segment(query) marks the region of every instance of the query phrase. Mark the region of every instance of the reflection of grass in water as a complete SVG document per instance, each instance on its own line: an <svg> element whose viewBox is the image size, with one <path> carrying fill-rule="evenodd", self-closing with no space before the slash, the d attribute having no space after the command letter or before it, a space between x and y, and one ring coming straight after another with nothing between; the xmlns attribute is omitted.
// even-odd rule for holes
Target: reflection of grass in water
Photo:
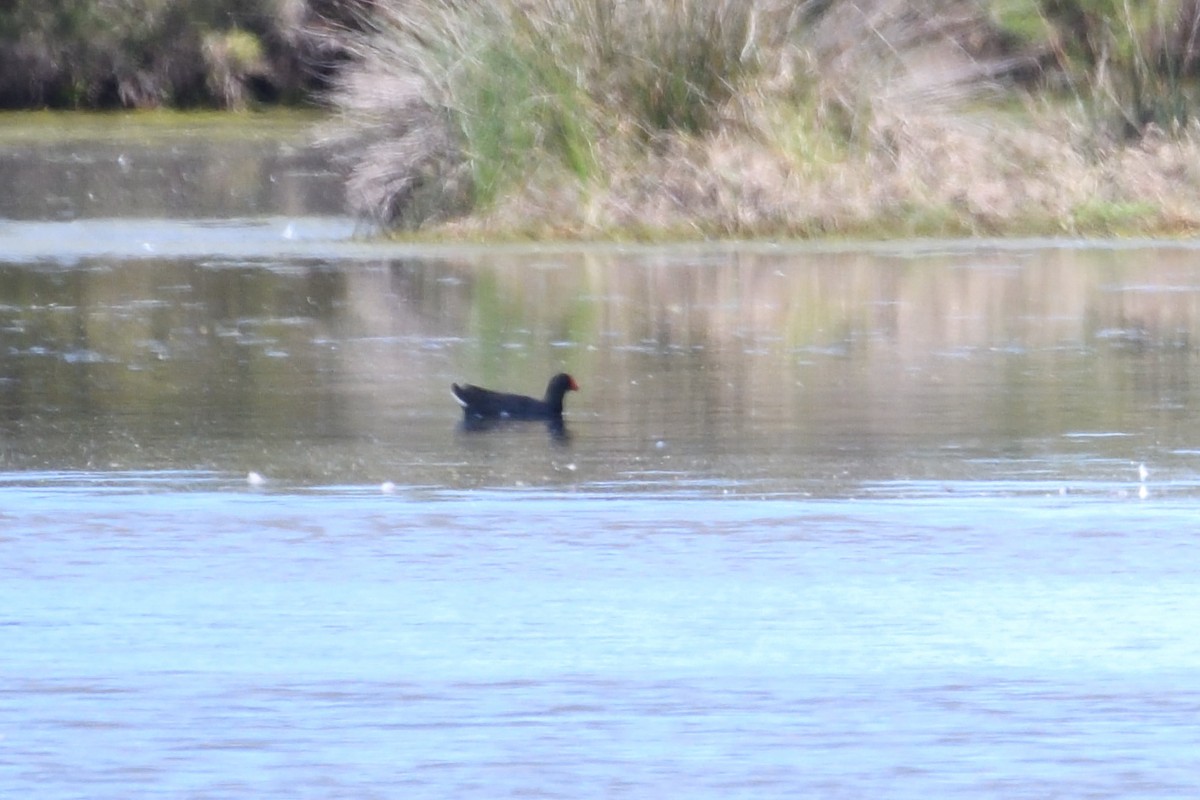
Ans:
<svg viewBox="0 0 1200 800"><path fill-rule="evenodd" d="M577 344L584 344L594 339L598 332L597 327L599 317L596 303L582 296L576 296L566 307L561 320L555 327L552 338L556 341L562 341Z"/></svg>
<svg viewBox="0 0 1200 800"><path fill-rule="evenodd" d="M0 144L48 144L77 141L96 143L168 143L182 138L197 137L213 141L259 139L309 140L313 125L323 119L323 115L313 111L277 109L266 113L243 113L161 110L111 113L64 111L16 111L0 113Z"/></svg>
<svg viewBox="0 0 1200 800"><path fill-rule="evenodd" d="M465 285L471 287L465 329L469 332L471 375L463 378L469 382L521 388L521 393L540 395L550 375L579 363L578 348L553 347L554 342L586 343L596 340L597 303L587 290L587 280L580 280L581 273L574 270L494 269L484 265L471 265Z"/></svg>
<svg viewBox="0 0 1200 800"><path fill-rule="evenodd" d="M471 300L467 325L475 355L475 373L468 382L477 383L485 382L497 386L514 386L519 383L521 374L529 372L525 366L530 360L529 355L545 345L540 339L541 328L529 324L528 300L537 297L536 293L519 291L514 293L499 280L495 272L484 269L473 273L471 280Z"/></svg>
<svg viewBox="0 0 1200 800"><path fill-rule="evenodd" d="M646 442L659 435L654 408L703 417L716 409L739 408L735 418L714 420L723 428L787 409L813 409L842 393L847 405L866 397L889 397L913 410L968 394L981 369L989 369L1008 390L981 399L989 426L1054 431L1082 425L1098 430L1120 430L1141 415L1159 413L1192 366L1187 340L1200 335L1194 293L1172 288L1191 285L1193 266L1187 250L1089 252L986 248L945 253L893 250L884 255L798 251L720 256L706 250L690 268L675 255L555 255L553 268L540 268L537 252L443 260L414 266L431 289L389 297L387 273L276 274L265 270L212 270L166 261L67 274L11 269L4 280L5 308L39 307L35 314L3 311L3 324L24 315L25 340L6 323L3 344L26 350L37 343L56 353L96 353L107 361L70 363L56 356L9 360L13 368L40 370L4 386L15 416L45 414L45 402L71 411L98 410L138 427L132 433L171 436L175 422L200 433L310 438L375 424L399 405L427 409L434 419L453 419L458 412L445 396L448 380L466 380L537 395L560 363L584 385L568 406L579 411L631 406L647 410ZM454 345L433 355L416 344L424 336L453 338ZM947 429L957 436L974 435L953 426L977 411L950 408ZM386 312L375 318L360 313L383 296ZM1053 391L1037 377L1056 374ZM36 385L26 407L18 394ZM565 336L577 347L554 348ZM916 417L940 425L925 409Z"/></svg>
<svg viewBox="0 0 1200 800"><path fill-rule="evenodd" d="M28 218L163 216L230 218L272 214L340 213L342 202L340 187L326 157L312 142L313 113L260 114L149 112L110 114L64 112L0 113L0 149L7 155L2 172L22 188L0 201L0 216Z"/></svg>
<svg viewBox="0 0 1200 800"><path fill-rule="evenodd" d="M313 305L310 295L338 299L345 290L333 272L289 281L263 271L210 273L185 262L155 261L100 270L83 269L48 275L24 270L4 271L1 286L6 310L0 322L19 328L0 339L3 345L35 353L14 362L51 406L86 412L113 411L122 419L142 418L142 424L189 429L202 423L223 432L252 420L269 420L278 431L311 424L304 422L306 396L294 390L299 377L322 373L319 366L330 354L311 343L331 314L331 302ZM163 286L189 287L188 291L164 291ZM88 354L84 360L72 360L72 354Z"/></svg>
<svg viewBox="0 0 1200 800"><path fill-rule="evenodd" d="M740 254L722 266L706 263L687 270L669 261L656 268L652 253L623 264L621 256L560 256L565 266L539 282L527 270L477 263L461 266L473 277L470 334L490 342L485 358L495 356L511 365L550 353L549 344L566 334L575 344L637 347L656 342L734 354L748 348L784 351L840 345L848 341L867 349L910 348L914 358L931 356L922 343L936 343L937 349L1002 346L1012 342L1034 348L1086 342L1091 328L1123 327L1136 317L1152 342L1157 335L1175 341L1178 330L1200 330L1200 317L1193 314L1187 292L1101 293L1097 287L1145 280L1145 269L1115 250L1083 255L1050 252L1037 256L1037 268L1017 270L1006 252L910 253L883 263L871 253ZM1187 269L1185 252L1155 256L1163 271L1152 280L1169 287L1180 269ZM500 345L516 331L529 350L515 356Z"/></svg>

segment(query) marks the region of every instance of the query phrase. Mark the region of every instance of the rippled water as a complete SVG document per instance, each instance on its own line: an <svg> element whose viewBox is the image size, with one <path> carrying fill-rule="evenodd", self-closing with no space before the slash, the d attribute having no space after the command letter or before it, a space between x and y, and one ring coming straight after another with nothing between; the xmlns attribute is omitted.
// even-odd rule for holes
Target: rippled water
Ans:
<svg viewBox="0 0 1200 800"><path fill-rule="evenodd" d="M266 209L258 216L181 220L78 214L67 220L0 221L0 797L58 798L199 797L1183 797L1200 773L1199 594L1200 431L1195 415L1200 261L1190 244L924 243L856 247L418 248L358 241L348 220ZM534 393L560 368L582 384L568 399L565 438L534 424L464 432L447 386L460 379Z"/></svg>

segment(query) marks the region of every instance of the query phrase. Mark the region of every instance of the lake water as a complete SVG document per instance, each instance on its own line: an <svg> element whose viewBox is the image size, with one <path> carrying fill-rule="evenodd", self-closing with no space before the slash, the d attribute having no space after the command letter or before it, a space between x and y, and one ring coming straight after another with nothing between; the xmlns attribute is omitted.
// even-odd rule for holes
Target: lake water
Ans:
<svg viewBox="0 0 1200 800"><path fill-rule="evenodd" d="M338 212L337 176L297 123L142 132L117 118L49 137L0 127L0 184L26 187L0 203L0 797L489 798L504 797L1181 798L1200 784L1200 379L1200 250L1195 243L1033 241L810 245L423 247L371 242ZM447 388L461 380L537 395L558 370L575 375L562 437L536 423L466 432Z"/></svg>

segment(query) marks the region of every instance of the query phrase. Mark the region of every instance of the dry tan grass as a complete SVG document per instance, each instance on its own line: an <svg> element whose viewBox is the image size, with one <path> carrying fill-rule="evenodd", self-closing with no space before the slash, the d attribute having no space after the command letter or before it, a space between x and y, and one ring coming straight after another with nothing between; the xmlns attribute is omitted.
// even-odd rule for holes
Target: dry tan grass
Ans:
<svg viewBox="0 0 1200 800"><path fill-rule="evenodd" d="M420 78L363 68L342 76L342 96L360 108L344 106L355 118L355 125L330 127L325 143L341 154L347 163L347 202L354 212L373 221L404 227L409 219L432 222L467 210L461 148L440 109L428 100L426 86Z"/></svg>
<svg viewBox="0 0 1200 800"><path fill-rule="evenodd" d="M955 117L909 118L876 132L888 143L852 155L815 173L782 152L749 139L722 135L693 140L678 138L635 164L609 170L607 183L585 190L570 180L531 182L487 213L451 221L439 229L442 234L473 237L663 238L855 235L1096 235L1179 234L1200 231L1200 130L1173 138L1151 136L1136 145L1112 146L1099 154L1085 154L1069 118L1050 116L1025 123Z"/></svg>

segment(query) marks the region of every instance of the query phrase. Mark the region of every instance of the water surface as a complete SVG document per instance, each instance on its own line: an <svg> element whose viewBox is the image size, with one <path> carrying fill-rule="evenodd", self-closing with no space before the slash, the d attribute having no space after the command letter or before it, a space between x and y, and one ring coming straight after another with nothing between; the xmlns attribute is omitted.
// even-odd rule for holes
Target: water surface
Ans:
<svg viewBox="0 0 1200 800"><path fill-rule="evenodd" d="M289 142L304 161L284 199L151 210L119 205L92 215L77 195L65 215L28 203L0 220L0 794L48 798L203 797L1184 797L1196 784L1200 702L1196 523L1200 502L1197 361L1200 255L1190 243L926 242L862 246L563 247L444 248L373 244L322 204L333 170L320 156ZM565 437L535 423L464 432L447 386L461 379L536 394L557 370L571 371L583 390L568 397ZM62 153L103 164L118 148L22 144L21 169L75 188ZM230 142L206 138L212 175ZM148 144L145 159L176 163Z"/></svg>

